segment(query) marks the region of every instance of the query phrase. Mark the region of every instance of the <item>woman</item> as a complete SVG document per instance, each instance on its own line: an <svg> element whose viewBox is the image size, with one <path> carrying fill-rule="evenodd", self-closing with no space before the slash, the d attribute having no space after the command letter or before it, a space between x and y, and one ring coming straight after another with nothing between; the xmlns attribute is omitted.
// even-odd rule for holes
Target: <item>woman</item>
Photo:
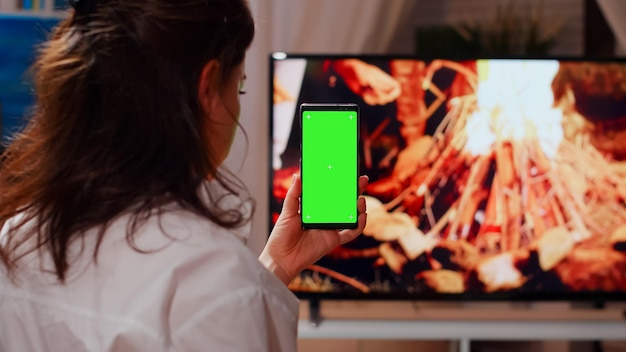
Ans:
<svg viewBox="0 0 626 352"><path fill-rule="evenodd" d="M246 0L75 0L69 18L61 23L41 51L34 68L37 104L28 126L8 147L0 167L0 351L161 351L165 350L252 351L295 351L298 302L285 286L298 272L341 243L352 240L363 229L366 219L364 199L359 199L359 227L352 231L302 231L298 211L300 180L295 175L281 215L260 257L255 259L243 243L253 208L237 179L220 168L232 144L240 108L239 97L245 78L243 57L254 35L254 24ZM368 179L360 177L361 190Z"/></svg>

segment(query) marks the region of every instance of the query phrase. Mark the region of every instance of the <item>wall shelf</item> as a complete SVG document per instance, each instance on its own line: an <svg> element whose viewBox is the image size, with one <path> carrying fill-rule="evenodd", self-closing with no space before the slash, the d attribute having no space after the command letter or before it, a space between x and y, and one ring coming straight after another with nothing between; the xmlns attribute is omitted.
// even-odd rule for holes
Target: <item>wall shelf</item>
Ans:
<svg viewBox="0 0 626 352"><path fill-rule="evenodd" d="M10 10L8 11L4 10L0 10L0 21L4 18L17 18L21 17L26 18L56 18L60 19L65 18L67 12L62 10L48 11L19 10Z"/></svg>
<svg viewBox="0 0 626 352"><path fill-rule="evenodd" d="M28 9L21 8L17 0L0 0L0 19L8 17L49 18L64 18L66 15L66 11L58 9L58 4L55 4L55 0L40 0L32 4L38 8Z"/></svg>

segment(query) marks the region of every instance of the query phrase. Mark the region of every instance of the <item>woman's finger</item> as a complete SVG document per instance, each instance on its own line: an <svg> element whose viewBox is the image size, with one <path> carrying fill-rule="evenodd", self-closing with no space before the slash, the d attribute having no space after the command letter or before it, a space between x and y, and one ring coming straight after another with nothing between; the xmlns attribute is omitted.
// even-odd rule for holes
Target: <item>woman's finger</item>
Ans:
<svg viewBox="0 0 626 352"><path fill-rule="evenodd" d="M359 194L362 194L367 186L369 181L369 177L365 175L361 176L360 175L358 182Z"/></svg>
<svg viewBox="0 0 626 352"><path fill-rule="evenodd" d="M292 183L287 192L281 213L281 216L289 217L298 215L299 205L299 199L301 195L301 179L299 175L295 174L293 176Z"/></svg>
<svg viewBox="0 0 626 352"><path fill-rule="evenodd" d="M360 213L358 217L358 224L356 229L347 230L343 230L338 232L339 236L340 244L344 244L353 240L360 235L364 228L366 223L367 215L366 213Z"/></svg>
<svg viewBox="0 0 626 352"><path fill-rule="evenodd" d="M365 198L359 197L357 204L358 211L359 215L357 221L357 228L348 230L343 230L339 232L340 242L342 244L348 242L352 240L361 234L365 226L367 217L366 210L366 203Z"/></svg>
<svg viewBox="0 0 626 352"><path fill-rule="evenodd" d="M365 198L361 197L359 197L357 204L358 214L366 213L366 203Z"/></svg>

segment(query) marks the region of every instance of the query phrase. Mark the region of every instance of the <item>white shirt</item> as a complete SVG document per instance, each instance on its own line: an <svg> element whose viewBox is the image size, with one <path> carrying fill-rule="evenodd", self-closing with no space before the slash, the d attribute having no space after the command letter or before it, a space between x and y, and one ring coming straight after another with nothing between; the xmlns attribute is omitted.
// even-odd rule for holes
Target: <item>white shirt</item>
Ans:
<svg viewBox="0 0 626 352"><path fill-rule="evenodd" d="M56 283L54 275L40 271L40 264L51 268L49 257L42 261L33 255L27 258L28 263L18 272L20 285L14 286L8 279L4 268L0 267L0 352L55 351L174 351L259 352L296 351L298 301L280 280L262 266L245 245L240 233L226 230L198 216L182 210L172 210L158 217L153 215L136 235L136 246L151 253L139 253L131 248L125 238L128 215L114 221L105 234L95 263L92 257L95 231L87 234L83 254L71 264L67 282L63 284Z"/></svg>

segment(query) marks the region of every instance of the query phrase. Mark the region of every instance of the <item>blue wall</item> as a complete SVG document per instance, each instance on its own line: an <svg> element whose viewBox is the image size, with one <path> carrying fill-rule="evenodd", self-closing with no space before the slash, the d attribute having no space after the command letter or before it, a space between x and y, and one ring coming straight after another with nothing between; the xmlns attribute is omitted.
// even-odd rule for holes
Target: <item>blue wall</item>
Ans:
<svg viewBox="0 0 626 352"><path fill-rule="evenodd" d="M59 20L55 18L45 18L5 15L0 15L0 116L2 116L2 138L4 139L23 127L26 117L33 102L31 79L27 72L34 60L37 45L46 39L52 28Z"/></svg>

